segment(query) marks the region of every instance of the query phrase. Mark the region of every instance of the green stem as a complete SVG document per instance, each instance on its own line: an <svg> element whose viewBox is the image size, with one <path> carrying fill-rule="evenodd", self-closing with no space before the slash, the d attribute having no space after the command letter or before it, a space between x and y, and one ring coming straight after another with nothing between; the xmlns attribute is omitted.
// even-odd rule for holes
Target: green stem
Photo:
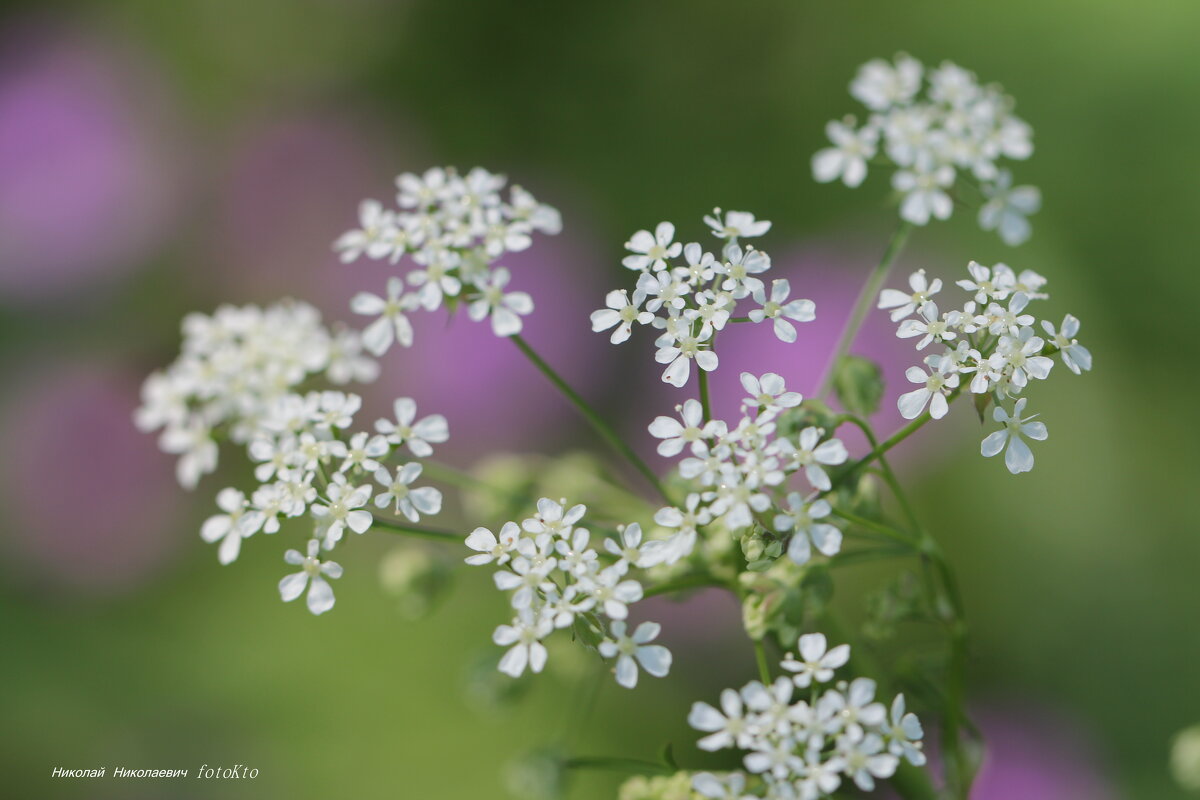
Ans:
<svg viewBox="0 0 1200 800"><path fill-rule="evenodd" d="M772 682L770 670L766 655L764 641L761 639L755 639L754 644L755 654L760 677L763 684L769 686Z"/></svg>
<svg viewBox="0 0 1200 800"><path fill-rule="evenodd" d="M712 419L709 390L708 375L706 371L701 369L698 376L699 396L704 421L707 422Z"/></svg>
<svg viewBox="0 0 1200 800"><path fill-rule="evenodd" d="M654 472L612 428L603 419L547 362L538 355L519 334L508 337L533 364L569 401L602 438L637 469L665 500L670 503L670 498Z"/></svg>
<svg viewBox="0 0 1200 800"><path fill-rule="evenodd" d="M450 531L431 528L422 526L410 525L375 518L370 529L380 529L392 533L400 534L441 541L453 541L461 544L465 539L464 535Z"/></svg>
<svg viewBox="0 0 1200 800"><path fill-rule="evenodd" d="M922 414L898 430L882 442L873 446L872 450L840 474L833 483L837 484L843 483L856 473L878 459L910 436L926 424L932 419L928 411ZM961 388L956 388L947 397L947 402L951 403L961 394ZM853 422L861 427L866 424L851 415L842 415L842 419ZM891 469L885 469L885 476L886 481L886 473ZM868 438L874 438L872 433Z"/></svg>
<svg viewBox="0 0 1200 800"><path fill-rule="evenodd" d="M892 527L841 509L833 508L832 513L841 518L865 529L879 534L907 546L910 550L916 547L917 542Z"/></svg>
<svg viewBox="0 0 1200 800"><path fill-rule="evenodd" d="M705 573L696 573L698 574L686 575L645 589L643 593L644 598L658 595L669 594L690 589L712 587L728 587L728 583L712 575Z"/></svg>
<svg viewBox="0 0 1200 800"><path fill-rule="evenodd" d="M673 768L660 763L630 758L608 757L574 757L563 760L562 764L567 769L590 769L613 770L623 772L644 773L660 775L670 775L676 772Z"/></svg>
<svg viewBox="0 0 1200 800"><path fill-rule="evenodd" d="M813 396L818 399L826 395L831 387L838 364L848 352L872 304L876 299L893 263L901 251L913 227L911 223L902 222L892 237L880 261L870 274L859 295L851 315L840 337L831 360L827 366L824 376Z"/></svg>

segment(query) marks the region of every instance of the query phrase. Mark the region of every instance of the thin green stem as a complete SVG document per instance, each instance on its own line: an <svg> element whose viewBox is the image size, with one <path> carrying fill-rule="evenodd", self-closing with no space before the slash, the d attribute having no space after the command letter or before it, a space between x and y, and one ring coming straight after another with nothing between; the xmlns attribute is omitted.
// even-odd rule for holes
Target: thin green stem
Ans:
<svg viewBox="0 0 1200 800"><path fill-rule="evenodd" d="M508 337L517 347L550 382L560 391L602 438L637 469L665 500L671 502L670 498L654 472L592 407L519 335Z"/></svg>
<svg viewBox="0 0 1200 800"><path fill-rule="evenodd" d="M667 594L699 588L722 587L728 588L728 583L710 574L704 573L689 574L645 589L642 597L648 597Z"/></svg>
<svg viewBox="0 0 1200 800"><path fill-rule="evenodd" d="M769 686L772 681L770 669L765 650L764 640L760 639L755 639L754 644L755 654L760 678L763 684Z"/></svg>
<svg viewBox="0 0 1200 800"><path fill-rule="evenodd" d="M833 508L832 513L841 518L865 529L879 534L907 546L910 551L918 545L914 539L891 527L875 521L841 509Z"/></svg>
<svg viewBox="0 0 1200 800"><path fill-rule="evenodd" d="M880 261L870 274L857 299L856 303L838 342L830 362L814 396L819 399L827 394L830 389L839 362L848 352L872 304L877 297L891 267L901 251L912 229L912 224L905 221L901 223L891 239Z"/></svg>
<svg viewBox="0 0 1200 800"><path fill-rule="evenodd" d="M453 541L461 544L465 539L464 535L450 531L420 526L404 524L387 520L383 520L376 517L373 522L371 528L383 530L392 533L442 541Z"/></svg>
<svg viewBox="0 0 1200 800"><path fill-rule="evenodd" d="M704 421L706 422L712 419L712 416L709 391L708 373L701 369L698 376L699 396Z"/></svg>

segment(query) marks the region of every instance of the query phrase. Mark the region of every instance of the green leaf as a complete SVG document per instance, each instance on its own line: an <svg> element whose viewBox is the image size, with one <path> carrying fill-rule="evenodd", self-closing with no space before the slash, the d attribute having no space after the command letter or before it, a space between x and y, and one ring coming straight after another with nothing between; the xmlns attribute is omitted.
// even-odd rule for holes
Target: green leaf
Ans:
<svg viewBox="0 0 1200 800"><path fill-rule="evenodd" d="M834 367L833 386L840 403L847 411L865 417L874 413L878 408L884 392L884 383L881 369L874 361L858 356L847 355L842 357Z"/></svg>
<svg viewBox="0 0 1200 800"><path fill-rule="evenodd" d="M660 758L663 763L674 770L678 770L679 768L673 753L673 746L671 742L667 742L660 753Z"/></svg>

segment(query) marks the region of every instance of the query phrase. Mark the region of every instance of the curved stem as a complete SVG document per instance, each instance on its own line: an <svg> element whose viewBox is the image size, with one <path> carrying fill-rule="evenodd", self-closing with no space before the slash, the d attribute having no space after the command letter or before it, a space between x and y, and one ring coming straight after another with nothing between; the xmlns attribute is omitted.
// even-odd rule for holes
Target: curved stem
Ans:
<svg viewBox="0 0 1200 800"><path fill-rule="evenodd" d="M667 502L671 502L670 498L654 472L590 405L543 359L530 346L519 334L508 337L517 347L569 401L603 439L634 466Z"/></svg>
<svg viewBox="0 0 1200 800"><path fill-rule="evenodd" d="M901 251L913 227L911 223L903 221L892 237L880 261L870 274L859 295L854 307L816 391L813 396L819 399L827 394L831 386L838 363L848 352L873 302L878 295L881 288L893 263Z"/></svg>
<svg viewBox="0 0 1200 800"><path fill-rule="evenodd" d="M704 421L707 422L712 419L712 415L709 392L708 376L707 372L701 369L698 376L699 394L699 399L701 404L703 417Z"/></svg>

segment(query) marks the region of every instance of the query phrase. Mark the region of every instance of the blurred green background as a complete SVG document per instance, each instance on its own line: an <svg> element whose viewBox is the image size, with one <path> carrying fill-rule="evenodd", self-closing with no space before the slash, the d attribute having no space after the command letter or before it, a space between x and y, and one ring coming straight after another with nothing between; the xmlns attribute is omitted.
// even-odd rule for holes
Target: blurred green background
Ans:
<svg viewBox="0 0 1200 800"><path fill-rule="evenodd" d="M1019 767L1068 773L1056 795L1013 789L986 797L1183 798L1165 768L1171 735L1200 719L1200 659L1195 392L1196 219L1200 219L1200 6L1192 2L825 3L609 2L384 2L380 0L115 0L101 4L6 3L0 25L0 346L5 557L0 562L0 770L8 797L494 797L510 759L545 745L581 752L650 757L669 738L685 763L695 752L683 723L689 703L752 676L751 652L720 606L682 611L673 679L627 693L606 682L585 725L567 726L593 665L555 651L562 670L532 684L519 706L483 704L490 632L504 611L485 574L460 574L450 598L419 621L406 618L375 577L391 541L364 542L345 555L336 611L320 619L277 601L280 544L250 541L236 565L222 569L195 533L219 479L189 498L170 481L171 462L127 424L140 376L172 359L183 312L295 293L335 314L344 307L327 244L352 221L357 198L387 195L392 175L444 162L503 170L561 209L592 274L568 274L596 298L620 277L621 244L633 230L670 218L698 237L699 216L718 203L773 219L772 242L876 254L896 223L879 175L857 191L813 183L808 166L827 121L856 109L845 88L859 63L904 49L931 64L949 58L1004 86L1035 130L1036 154L1013 172L1044 192L1032 240L1014 252L974 225L970 212L916 233L905 263L955 278L969 259L1035 269L1050 277L1051 317L1076 313L1097 368L1080 380L1058 373L1034 395L1051 431L1032 474L1015 478L981 457L967 409L924 461L917 491L923 513L961 571L973 633L972 695ZM49 781L53 766L198 767L202 764L260 768L256 782ZM647 354L630 348L600 363L592 393L615 413L633 411L622 367ZM554 452L592 443L586 432L562 428L520 449ZM612 797L618 777L587 773L572 788L573 798ZM852 578L838 590L850 613L863 605ZM851 258L840 266L858 278L870 264Z"/></svg>

